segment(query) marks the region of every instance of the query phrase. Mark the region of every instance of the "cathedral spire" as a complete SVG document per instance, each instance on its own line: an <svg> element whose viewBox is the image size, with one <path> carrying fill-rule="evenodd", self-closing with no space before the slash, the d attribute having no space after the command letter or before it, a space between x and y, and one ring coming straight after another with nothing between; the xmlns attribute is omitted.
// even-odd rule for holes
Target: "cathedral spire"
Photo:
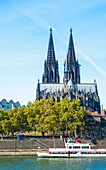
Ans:
<svg viewBox="0 0 106 170"><path fill-rule="evenodd" d="M72 33L72 29L71 27L70 32L69 44L68 51L68 60L70 65L75 62L76 62L75 53L73 39Z"/></svg>
<svg viewBox="0 0 106 170"><path fill-rule="evenodd" d="M71 27L70 32L69 43L67 56L66 57L64 69L64 82L66 81L67 83L70 79L71 79L74 85L75 84L80 83L80 79L79 66L78 62L76 60L74 46L72 33L72 29ZM66 80L67 78L67 81Z"/></svg>
<svg viewBox="0 0 106 170"><path fill-rule="evenodd" d="M42 83L59 83L60 81L59 72L58 65L58 61L56 61L55 54L54 46L53 41L52 32L52 28L50 28L50 32L49 43L48 48L47 59L44 64L44 74L42 78Z"/></svg>
<svg viewBox="0 0 106 170"><path fill-rule="evenodd" d="M50 28L50 33L49 42L48 49L47 58L47 62L50 62L51 64L52 60L55 61L55 54L53 41L52 32L52 28Z"/></svg>

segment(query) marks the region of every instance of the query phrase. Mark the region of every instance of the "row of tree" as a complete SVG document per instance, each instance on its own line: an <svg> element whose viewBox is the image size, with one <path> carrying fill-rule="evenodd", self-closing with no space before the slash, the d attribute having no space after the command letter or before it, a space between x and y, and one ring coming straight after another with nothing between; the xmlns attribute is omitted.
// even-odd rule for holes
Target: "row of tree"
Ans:
<svg viewBox="0 0 106 170"><path fill-rule="evenodd" d="M50 99L42 99L39 101L36 100L34 103L28 102L27 107L24 107L14 108L6 111L0 110L0 132L3 136L3 134L13 132L11 133L18 132L24 131L22 132L29 131L37 131L41 132L44 137L44 132L53 132L53 136L54 134L54 132L61 131L63 131L63 135L64 135L64 131L68 131L66 132L73 130L75 133L76 136L76 132L78 129L80 130L84 128L86 119L86 113L81 106L80 100L79 99L75 100L71 100L70 98L66 98L59 102L55 103Z"/></svg>

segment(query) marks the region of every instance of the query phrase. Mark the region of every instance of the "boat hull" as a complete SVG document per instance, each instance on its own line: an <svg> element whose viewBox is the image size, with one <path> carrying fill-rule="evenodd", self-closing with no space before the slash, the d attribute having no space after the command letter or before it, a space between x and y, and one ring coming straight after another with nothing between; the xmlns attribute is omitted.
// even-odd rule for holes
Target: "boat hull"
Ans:
<svg viewBox="0 0 106 170"><path fill-rule="evenodd" d="M92 158L97 157L95 158L106 157L106 154L79 154L81 153L73 154L68 155L70 154L55 154L43 153L37 152L38 157L45 158L90 158L88 157Z"/></svg>

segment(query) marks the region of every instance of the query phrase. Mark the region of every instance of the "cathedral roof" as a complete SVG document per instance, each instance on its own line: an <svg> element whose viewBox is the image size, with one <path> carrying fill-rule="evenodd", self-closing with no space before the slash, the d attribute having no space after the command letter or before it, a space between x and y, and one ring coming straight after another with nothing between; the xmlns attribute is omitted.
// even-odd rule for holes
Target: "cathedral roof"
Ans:
<svg viewBox="0 0 106 170"><path fill-rule="evenodd" d="M73 85L72 81L70 79L67 85L67 88L72 88L76 86L77 86L77 90L80 91L92 92L92 93L96 92L95 89L95 84L93 83L84 83ZM40 91L43 92L51 92L49 91L54 92L57 90L61 90L60 91L64 88L64 84L63 83L55 84L47 84L49 83L46 84L40 83Z"/></svg>
<svg viewBox="0 0 106 170"><path fill-rule="evenodd" d="M60 91L64 88L64 84L63 83L55 84L47 84L49 83L46 84L40 83L40 90L42 93L47 92L51 92L49 91L54 92L56 92L57 89L57 91L60 90Z"/></svg>
<svg viewBox="0 0 106 170"><path fill-rule="evenodd" d="M85 90L87 92L92 92L92 93L96 92L95 89L95 84L93 83L80 83L82 84L77 84L78 92L79 90L82 91L80 90L84 91Z"/></svg>

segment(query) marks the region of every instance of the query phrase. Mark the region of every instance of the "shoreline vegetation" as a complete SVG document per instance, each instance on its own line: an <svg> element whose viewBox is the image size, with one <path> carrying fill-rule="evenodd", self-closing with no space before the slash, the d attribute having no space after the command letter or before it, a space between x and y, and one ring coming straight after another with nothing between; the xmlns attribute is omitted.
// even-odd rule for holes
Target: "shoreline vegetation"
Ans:
<svg viewBox="0 0 106 170"><path fill-rule="evenodd" d="M18 134L22 132L25 133L26 131L29 135L30 132L35 132L35 134L39 133L43 137L47 135L48 136L52 134L53 138L55 136L57 132L58 132L60 137L60 133L59 132L63 132L62 133L63 138L65 135L70 137L71 136L76 137L77 135L82 136L82 130L84 129L87 115L86 110L85 112L82 106L81 108L81 103L79 99L73 100L69 98L65 98L60 102L55 103L50 99L41 99L40 101L36 100L34 103L30 102L28 102L27 107L23 106L18 108L14 108L6 111L2 110L0 110L0 131L1 137L3 140L3 136L11 136L13 137L16 133Z"/></svg>

